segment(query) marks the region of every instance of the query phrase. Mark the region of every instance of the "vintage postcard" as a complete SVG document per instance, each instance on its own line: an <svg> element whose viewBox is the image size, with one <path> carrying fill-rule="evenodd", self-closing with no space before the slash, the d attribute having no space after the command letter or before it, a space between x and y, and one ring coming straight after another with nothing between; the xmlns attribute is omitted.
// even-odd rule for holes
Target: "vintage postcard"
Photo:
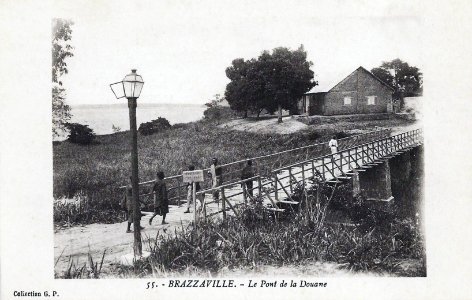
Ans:
<svg viewBox="0 0 472 300"><path fill-rule="evenodd" d="M115 1L51 2L44 4L8 1L2 4L2 42L5 53L3 94L1 162L1 299L40 298L75 299L234 298L305 299L470 299L472 294L467 285L471 278L468 259L470 202L468 160L462 157L469 147L468 121L470 90L465 82L470 78L470 43L456 28L470 28L471 6L463 0L444 7L434 2L299 1Z"/></svg>

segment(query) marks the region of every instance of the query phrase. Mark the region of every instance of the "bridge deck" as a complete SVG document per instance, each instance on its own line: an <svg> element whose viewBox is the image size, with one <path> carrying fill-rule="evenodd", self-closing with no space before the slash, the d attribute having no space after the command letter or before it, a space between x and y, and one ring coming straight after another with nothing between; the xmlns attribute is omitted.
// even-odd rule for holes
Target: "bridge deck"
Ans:
<svg viewBox="0 0 472 300"><path fill-rule="evenodd" d="M278 209L279 204L291 202L291 197L297 185L309 188L314 184L314 180L322 181L335 184L351 178L355 169L361 172L421 144L422 140L422 133L419 129L377 140L339 151L338 153L307 159L307 160L273 170L268 178L258 175L249 181L253 181L253 191L254 197L261 197L264 205L274 211L283 211ZM250 180L241 180L233 183L226 183L218 187L198 192L198 195L204 194L205 211L201 213L207 216L216 216L236 213L233 208L247 202L249 198L243 189L242 182ZM221 200L216 203L212 198L212 194L215 190L219 191ZM183 204L174 213L183 213L186 208L185 203L186 199L182 199Z"/></svg>

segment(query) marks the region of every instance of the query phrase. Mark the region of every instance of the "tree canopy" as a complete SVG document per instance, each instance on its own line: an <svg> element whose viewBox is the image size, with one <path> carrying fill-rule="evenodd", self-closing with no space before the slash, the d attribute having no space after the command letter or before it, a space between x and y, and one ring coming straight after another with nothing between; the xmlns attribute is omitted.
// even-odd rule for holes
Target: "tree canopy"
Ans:
<svg viewBox="0 0 472 300"><path fill-rule="evenodd" d="M66 59L73 56L72 49L74 48L69 44L72 37L72 28L73 22L68 20L58 19L53 19L52 26L52 130L53 136L59 136L61 132L67 129L65 124L71 119L70 107L65 103L66 94L60 77L68 73Z"/></svg>
<svg viewBox="0 0 472 300"><path fill-rule="evenodd" d="M281 113L282 109L290 109L294 107L303 94L317 84L313 79L315 74L310 68L313 63L306 60L307 55L302 45L301 47L294 51L284 47L274 48L271 54L269 51L263 51L260 56L256 59L245 60L241 58L233 60L232 65L226 69L226 75L232 81L226 86L225 96L231 108L235 110L245 112L254 111L259 114L262 109L266 109L269 112L279 111L279 122L281 122Z"/></svg>
<svg viewBox="0 0 472 300"><path fill-rule="evenodd" d="M394 97L398 99L403 97L416 96L422 95L423 84L422 78L422 74L417 67L411 66L407 63L397 58L391 61L382 63L381 66L372 69L371 72L385 82L395 88Z"/></svg>

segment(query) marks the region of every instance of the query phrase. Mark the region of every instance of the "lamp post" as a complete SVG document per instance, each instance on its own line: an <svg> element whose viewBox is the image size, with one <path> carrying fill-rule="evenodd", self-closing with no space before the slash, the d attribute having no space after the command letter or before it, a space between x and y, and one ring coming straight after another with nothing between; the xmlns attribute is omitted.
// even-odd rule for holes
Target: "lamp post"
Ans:
<svg viewBox="0 0 472 300"><path fill-rule="evenodd" d="M136 69L133 69L131 73L125 76L125 77L122 81L110 84L110 86L116 98L118 99L126 97L128 101L131 139L131 157L132 189L133 224L134 228L134 253L135 257L140 257L142 254L142 246L140 230L140 219L141 215L139 201L139 190L138 167L137 135L136 116L137 99L140 95L144 83L142 77L136 73Z"/></svg>

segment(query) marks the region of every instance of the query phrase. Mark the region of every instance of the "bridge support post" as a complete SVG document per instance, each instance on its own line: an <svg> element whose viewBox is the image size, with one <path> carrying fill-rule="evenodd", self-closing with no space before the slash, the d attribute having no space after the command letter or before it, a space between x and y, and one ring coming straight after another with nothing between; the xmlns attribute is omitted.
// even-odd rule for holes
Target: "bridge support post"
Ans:
<svg viewBox="0 0 472 300"><path fill-rule="evenodd" d="M364 172L360 172L354 171L353 182L353 195L358 195L361 191L365 192L366 199L369 200L370 204L383 206L383 204L389 204L393 202L391 182L390 166L388 160L383 163L373 167Z"/></svg>

